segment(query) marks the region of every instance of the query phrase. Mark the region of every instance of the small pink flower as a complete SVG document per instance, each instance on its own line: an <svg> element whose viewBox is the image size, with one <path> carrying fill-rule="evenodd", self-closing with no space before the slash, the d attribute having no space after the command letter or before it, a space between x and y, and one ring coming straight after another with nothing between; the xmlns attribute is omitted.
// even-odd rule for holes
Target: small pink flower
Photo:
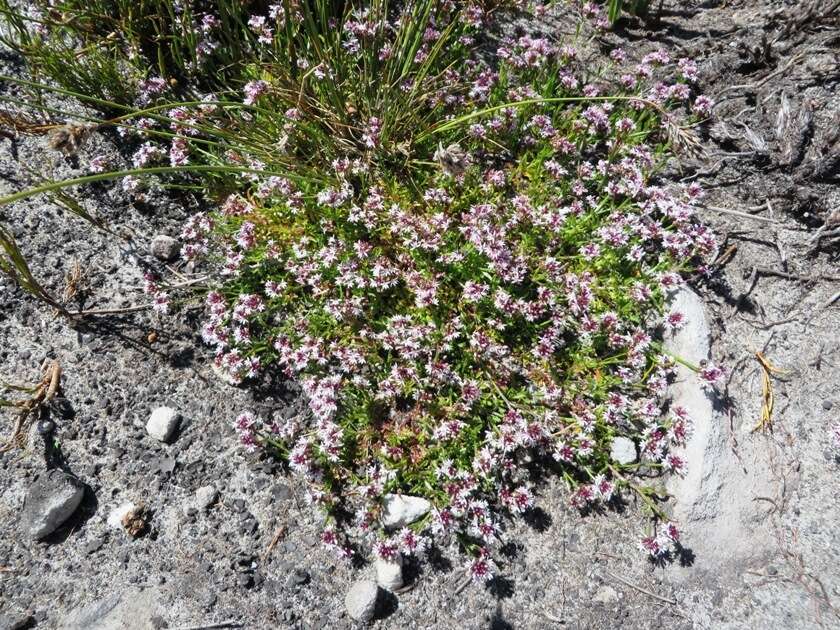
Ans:
<svg viewBox="0 0 840 630"><path fill-rule="evenodd" d="M714 101L710 98L704 95L701 95L696 98L692 107L693 112L699 116L705 118L711 115L712 109L714 105Z"/></svg>
<svg viewBox="0 0 840 630"><path fill-rule="evenodd" d="M684 476L686 471L686 463L685 459L677 455L669 453L665 458L663 462L663 467L667 470L671 471L680 476Z"/></svg>
<svg viewBox="0 0 840 630"><path fill-rule="evenodd" d="M723 369L709 362L701 368L698 374L700 378L704 383L712 386L718 383L724 375Z"/></svg>
<svg viewBox="0 0 840 630"><path fill-rule="evenodd" d="M374 553L381 559L389 561L396 561L399 556L400 552L398 544L394 541L390 539L385 540L381 540L374 543L373 548Z"/></svg>
<svg viewBox="0 0 840 630"><path fill-rule="evenodd" d="M243 91L245 96L243 103L247 105L254 105L259 98L268 91L268 83L262 80L254 80L256 81L251 81L246 84Z"/></svg>
<svg viewBox="0 0 840 630"><path fill-rule="evenodd" d="M658 558L664 555L665 551L660 544L657 538L652 536L648 536L641 539L639 546L640 550L649 554L653 558Z"/></svg>
<svg viewBox="0 0 840 630"><path fill-rule="evenodd" d="M489 561L489 552L486 547L481 547L478 558L469 565L469 572L473 581L478 582L491 580L493 577Z"/></svg>
<svg viewBox="0 0 840 630"><path fill-rule="evenodd" d="M664 526L662 530L663 535L669 540L673 542L678 543L680 538L680 532L676 524L672 522L667 522Z"/></svg>
<svg viewBox="0 0 840 630"><path fill-rule="evenodd" d="M683 313L675 311L668 314L665 321L665 324L668 329L672 331L676 331L682 329L686 323L686 319Z"/></svg>

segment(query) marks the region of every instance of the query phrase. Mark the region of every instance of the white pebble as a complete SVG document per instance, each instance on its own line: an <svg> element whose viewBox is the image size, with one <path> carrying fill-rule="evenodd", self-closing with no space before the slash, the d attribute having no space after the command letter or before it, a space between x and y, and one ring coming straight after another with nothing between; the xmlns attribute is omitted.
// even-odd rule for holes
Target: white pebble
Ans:
<svg viewBox="0 0 840 630"><path fill-rule="evenodd" d="M345 606L350 617L363 623L371 621L375 613L378 595L378 587L376 583L370 580L362 580L354 583L350 588L345 598Z"/></svg>
<svg viewBox="0 0 840 630"><path fill-rule="evenodd" d="M611 458L618 463L624 465L635 462L637 457L636 447L633 441L625 437L618 437L614 438L611 449Z"/></svg>
<svg viewBox="0 0 840 630"><path fill-rule="evenodd" d="M203 486L196 491L194 503L196 508L202 510L209 508L217 499L219 495L218 490L213 486Z"/></svg>
<svg viewBox="0 0 840 630"><path fill-rule="evenodd" d="M428 513L431 508L431 504L426 500L422 498L408 495L389 494L384 496L382 519L382 523L386 529L398 529L416 521Z"/></svg>
<svg viewBox="0 0 840 630"><path fill-rule="evenodd" d="M396 560L387 560L380 558L375 559L375 567L378 585L385 589L392 591L399 589L403 586L403 577L402 573L403 563L402 555L399 555Z"/></svg>
<svg viewBox="0 0 840 630"><path fill-rule="evenodd" d="M169 407L159 407L153 411L146 425L146 430L149 435L160 441L165 442L169 440L176 428L180 420L180 413Z"/></svg>

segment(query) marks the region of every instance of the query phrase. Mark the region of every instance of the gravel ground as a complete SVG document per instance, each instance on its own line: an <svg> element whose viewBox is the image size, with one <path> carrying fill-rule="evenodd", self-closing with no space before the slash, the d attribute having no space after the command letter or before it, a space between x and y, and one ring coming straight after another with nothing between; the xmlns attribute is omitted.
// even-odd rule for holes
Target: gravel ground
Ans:
<svg viewBox="0 0 840 630"><path fill-rule="evenodd" d="M383 598L373 628L820 628L840 624L840 529L837 516L839 458L828 444L828 427L839 418L840 302L828 303L838 290L838 240L813 238L840 205L836 172L820 175L820 164L839 151L835 133L840 114L837 18L797 20L807 3L792 4L789 14L774 17L779 2L667 2L660 24L629 22L602 39L641 54L659 43L699 59L702 89L721 102L716 115L730 126L704 131L705 158L688 160L664 173L665 179L695 178L706 186L708 206L754 212L774 223L709 210L708 217L728 252L713 279L699 288L707 307L714 359L732 369L728 394L713 417L715 433L702 462L702 504L686 506L685 554L658 567L636 549L643 518L632 500L620 510L584 516L569 508L565 489L551 479L542 484L537 509L528 519L510 522L500 575L486 587L462 586L462 560L453 548L438 549L427 562L406 567L409 591ZM36 384L45 358L57 359L63 371L61 397L49 411L57 447L32 428L28 448L0 455L0 628L29 617L29 628L178 628L233 620L246 628L352 628L343 600L352 581L371 574L372 566L346 567L318 545L319 518L303 503L301 490L271 462L246 455L238 448L229 420L244 408L291 415L301 410L293 389L268 385L256 391L227 386L213 374L190 313L162 319L138 313L101 318L73 327L0 277L0 381ZM194 200L154 193L137 204L117 187L95 186L80 191L86 206L124 238L102 233L43 197L0 208L0 222L10 227L45 288L59 295L75 261L84 272L85 308L118 308L144 303L140 279L144 269L166 270L147 250L155 234L176 235ZM71 472L87 485L75 515L42 543L27 538L21 518L24 495L48 465ZM0 195L33 184L37 174L62 180L85 172L79 164L46 149L42 136L0 140ZM752 433L763 399L756 350L786 373L773 381L776 400L772 433ZM107 522L112 511L128 501L146 506L147 533L135 539ZM170 444L151 438L144 427L151 412L165 404L183 416ZM783 92L790 101L795 123L778 139L774 130ZM119 138L97 136L84 151L119 158ZM217 488L219 498L206 509L193 507L198 488ZM1 73L21 73L19 62L8 53L0 58ZM737 123L743 123L767 145L761 148ZM784 70L753 89L728 89L757 83L778 70ZM796 118L808 107L814 112L808 125ZM2 94L14 94L14 87L0 84Z"/></svg>

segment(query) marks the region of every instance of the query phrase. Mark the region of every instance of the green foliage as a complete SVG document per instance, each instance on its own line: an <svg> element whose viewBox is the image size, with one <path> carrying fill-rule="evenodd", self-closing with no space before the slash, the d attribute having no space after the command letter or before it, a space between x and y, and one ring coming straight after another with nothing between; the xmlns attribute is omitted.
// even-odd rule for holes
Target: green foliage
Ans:
<svg viewBox="0 0 840 630"><path fill-rule="evenodd" d="M614 24L621 16L623 11L633 15L645 16L649 9L651 0L607 0L608 19Z"/></svg>
<svg viewBox="0 0 840 630"><path fill-rule="evenodd" d="M26 259L20 250L11 232L2 225L0 227L0 271L8 276L23 289L37 299L46 303L62 313L66 313L66 309L42 287L32 272Z"/></svg>

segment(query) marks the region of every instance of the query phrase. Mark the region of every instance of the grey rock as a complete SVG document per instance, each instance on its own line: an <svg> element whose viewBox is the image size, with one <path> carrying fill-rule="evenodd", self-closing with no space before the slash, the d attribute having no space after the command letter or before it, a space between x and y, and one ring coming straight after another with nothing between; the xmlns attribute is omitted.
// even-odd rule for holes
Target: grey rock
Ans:
<svg viewBox="0 0 840 630"><path fill-rule="evenodd" d="M669 390L672 398L672 408L683 407L692 421L693 431L684 448L677 453L687 462L684 476L672 475L667 481L667 490L674 497L672 518L681 525L682 533L698 559L695 570L702 568L712 571L718 567L752 559L771 544L770 529L758 526L767 520L764 509L751 497L772 495L776 482L772 478L773 467L768 460L769 449L736 433L739 452L734 452L730 442L729 418L722 413L714 391L704 386L693 370L678 362L674 369L676 378ZM711 357L711 334L702 299L690 288L682 288L672 297L669 308L686 315L686 326L664 337L666 352L694 365L700 365ZM668 576L669 580L678 581L686 579L690 572L676 571ZM749 475L745 476L742 462L753 462ZM735 430L749 432L750 427L742 427ZM748 522L750 535L745 535L745 527Z"/></svg>
<svg viewBox="0 0 840 630"><path fill-rule="evenodd" d="M831 410L833 406L833 402L830 400L823 400L821 404L822 404L822 408L827 411Z"/></svg>
<svg viewBox="0 0 840 630"><path fill-rule="evenodd" d="M165 442L169 440L174 432L180 421L180 415L176 410L165 406L154 409L146 425L146 430L149 435L160 441Z"/></svg>
<svg viewBox="0 0 840 630"><path fill-rule="evenodd" d="M196 492L193 504L198 510L206 510L217 501L219 494L218 490L213 486L204 486L199 488Z"/></svg>
<svg viewBox="0 0 840 630"><path fill-rule="evenodd" d="M162 457L154 462L153 467L154 472L160 472L164 474L171 474L174 470L177 463L177 459L173 457Z"/></svg>
<svg viewBox="0 0 840 630"><path fill-rule="evenodd" d="M636 461L637 457L636 447L633 441L625 437L619 436L613 440L611 451L611 459L620 464L624 465L632 463Z"/></svg>
<svg viewBox="0 0 840 630"><path fill-rule="evenodd" d="M345 606L350 617L357 621L365 623L371 621L375 613L379 590L377 584L370 580L363 580L354 582L351 586L345 598Z"/></svg>
<svg viewBox="0 0 840 630"><path fill-rule="evenodd" d="M73 610L62 620L59 630L137 630L158 630L162 604L162 592L155 588L136 589L113 593L101 599Z"/></svg>
<svg viewBox="0 0 840 630"><path fill-rule="evenodd" d="M88 542L85 546L84 550L86 554L90 554L94 553L100 549L104 545L105 541L105 537L97 537Z"/></svg>
<svg viewBox="0 0 840 630"><path fill-rule="evenodd" d="M309 572L301 568L296 568L292 575L292 579L295 584L300 586L304 585L309 582L310 578Z"/></svg>
<svg viewBox="0 0 840 630"><path fill-rule="evenodd" d="M273 498L279 501L285 501L291 499L292 495L292 491L287 485L283 484L278 484L273 487L271 491Z"/></svg>
<svg viewBox="0 0 840 630"><path fill-rule="evenodd" d="M53 532L73 514L80 504L84 495L84 484L77 479L59 470L53 469L41 475L30 488L27 494L21 516L21 527L30 538L37 540L47 537Z"/></svg>
<svg viewBox="0 0 840 630"><path fill-rule="evenodd" d="M403 578L403 559L400 554L395 561L387 560L377 557L375 561L375 568L378 585L387 590L392 591L396 590L402 587L404 583Z"/></svg>
<svg viewBox="0 0 840 630"><path fill-rule="evenodd" d="M0 630L21 630L31 625L33 621L32 616L22 613L2 613L0 616Z"/></svg>
<svg viewBox="0 0 840 630"><path fill-rule="evenodd" d="M152 240L150 244L149 250L151 254L160 260L166 262L172 262L178 257L181 247L179 241L167 235L157 235Z"/></svg>
<svg viewBox="0 0 840 630"><path fill-rule="evenodd" d="M431 504L426 500L422 498L408 495L389 494L384 496L382 519L382 523L386 529L398 529L416 521L428 513L431 508Z"/></svg>

